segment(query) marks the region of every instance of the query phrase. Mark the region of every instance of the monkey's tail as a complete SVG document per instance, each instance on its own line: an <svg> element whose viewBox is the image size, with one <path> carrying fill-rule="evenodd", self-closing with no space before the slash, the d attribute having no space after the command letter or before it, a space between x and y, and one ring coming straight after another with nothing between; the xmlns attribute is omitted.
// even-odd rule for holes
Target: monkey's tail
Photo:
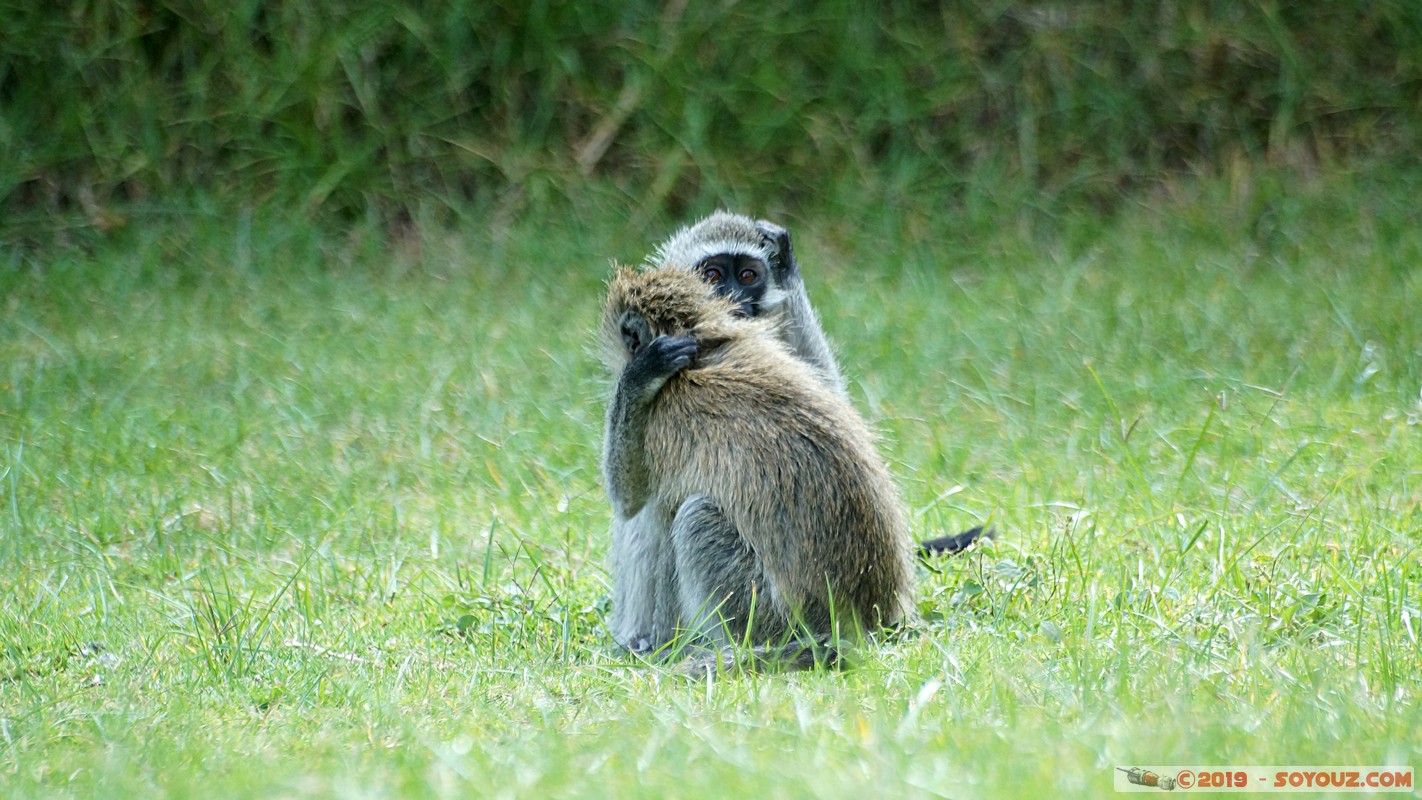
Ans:
<svg viewBox="0 0 1422 800"><path fill-rule="evenodd" d="M992 538L995 534L994 529L978 526L958 534L945 536L927 540L920 543L917 551L920 558L930 558L942 555L952 555L961 552L974 542L984 538Z"/></svg>

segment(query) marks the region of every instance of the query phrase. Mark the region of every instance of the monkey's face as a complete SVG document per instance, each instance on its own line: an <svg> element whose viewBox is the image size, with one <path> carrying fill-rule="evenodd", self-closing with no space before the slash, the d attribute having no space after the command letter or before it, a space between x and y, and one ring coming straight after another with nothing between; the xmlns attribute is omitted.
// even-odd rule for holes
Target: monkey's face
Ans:
<svg viewBox="0 0 1422 800"><path fill-rule="evenodd" d="M717 295L730 301L735 306L737 315L756 318L764 309L767 291L770 287L767 265L758 257L742 253L721 253L706 258L697 264L696 271L714 290Z"/></svg>

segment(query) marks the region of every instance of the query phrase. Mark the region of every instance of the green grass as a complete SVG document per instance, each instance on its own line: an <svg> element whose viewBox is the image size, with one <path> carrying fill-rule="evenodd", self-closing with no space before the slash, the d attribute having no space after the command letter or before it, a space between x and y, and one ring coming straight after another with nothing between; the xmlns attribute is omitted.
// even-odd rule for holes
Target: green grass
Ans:
<svg viewBox="0 0 1422 800"><path fill-rule="evenodd" d="M474 796L1097 797L1109 794L1114 764L1422 764L1422 275L1416 175L1181 184L1115 219L1004 217L995 231L896 207L853 226L848 214L792 220L811 290L925 536L990 519L1001 535L994 544L920 572L921 622L910 634L862 652L852 670L692 684L617 657L605 632L607 515L597 467L605 380L588 351L609 258L637 261L665 228L593 214L570 226L552 216L390 245L365 228L328 232L278 211L141 220L89 251L0 252L0 782L5 796Z"/></svg>

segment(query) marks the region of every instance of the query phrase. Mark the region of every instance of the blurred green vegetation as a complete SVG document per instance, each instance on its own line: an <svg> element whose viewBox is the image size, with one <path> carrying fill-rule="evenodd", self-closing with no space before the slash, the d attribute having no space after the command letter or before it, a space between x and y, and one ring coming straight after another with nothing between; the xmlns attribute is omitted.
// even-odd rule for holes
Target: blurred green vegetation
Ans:
<svg viewBox="0 0 1422 800"><path fill-rule="evenodd" d="M1422 8L1416 1L1087 3L1005 1L952 4L847 0L612 4L511 0L454 4L415 0L79 0L43 3L0 2L0 236L59 226L102 229L122 225L129 210L167 208L198 192L255 204L274 199L335 220L373 217L395 225L421 214L490 207L512 216L594 193L650 215L679 217L715 202L790 209L869 198L962 205L985 187L1017 187L1040 203L1105 208L1170 174L1225 171L1256 163L1308 170L1358 156L1386 157L1418 152L1422 98Z"/></svg>

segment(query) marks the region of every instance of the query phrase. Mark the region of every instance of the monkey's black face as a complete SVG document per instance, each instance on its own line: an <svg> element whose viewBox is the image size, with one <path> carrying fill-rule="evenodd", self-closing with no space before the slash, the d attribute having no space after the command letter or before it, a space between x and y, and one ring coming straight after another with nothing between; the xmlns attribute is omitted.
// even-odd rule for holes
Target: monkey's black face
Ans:
<svg viewBox="0 0 1422 800"><path fill-rule="evenodd" d="M751 255L724 253L708 257L697 265L697 271L705 281L712 285L719 296L726 298L736 305L739 315L754 317L761 313L763 300L768 288L767 268L763 261Z"/></svg>

